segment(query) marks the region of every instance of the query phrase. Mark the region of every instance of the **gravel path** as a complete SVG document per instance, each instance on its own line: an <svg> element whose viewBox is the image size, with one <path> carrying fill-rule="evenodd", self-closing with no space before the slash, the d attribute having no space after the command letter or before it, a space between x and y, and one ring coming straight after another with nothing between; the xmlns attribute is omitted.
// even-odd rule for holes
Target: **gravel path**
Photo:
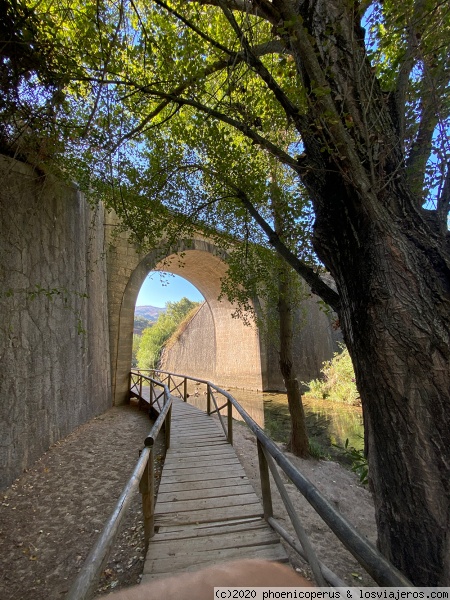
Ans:
<svg viewBox="0 0 450 600"><path fill-rule="evenodd" d="M146 414L138 410L136 406L124 406L113 408L78 428L70 435L53 446L1 496L0 525L0 599L5 600L52 600L64 597L115 504L136 463L145 437L151 428L151 422ZM99 586L99 594L139 582L142 571L144 552L140 495L136 494L117 541L115 550L105 570ZM161 449L157 450L157 455L161 457Z"/></svg>

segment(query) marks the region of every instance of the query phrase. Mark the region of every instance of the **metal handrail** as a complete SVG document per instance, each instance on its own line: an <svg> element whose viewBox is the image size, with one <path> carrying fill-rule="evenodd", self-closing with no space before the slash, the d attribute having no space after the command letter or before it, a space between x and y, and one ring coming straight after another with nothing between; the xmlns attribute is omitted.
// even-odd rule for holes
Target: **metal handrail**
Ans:
<svg viewBox="0 0 450 600"><path fill-rule="evenodd" d="M175 376L207 385L208 399L212 388L227 398L228 414L228 431L226 431L222 419L221 423L229 440L232 440L232 429L231 406L233 406L256 437L264 450L263 455L267 452L274 460L294 485L359 563L379 585L397 587L413 587L410 581L395 567L330 504L309 479L302 474L250 416L235 399L231 394L209 381L185 375L164 371L153 370L154 377L160 374L168 375L169 380ZM263 504L266 502L270 509L265 516L270 525L274 520L271 511L271 500L264 496L263 488ZM262 487L270 494L270 484L267 476ZM217 404L213 394L211 394L217 410ZM260 461L260 470L263 484L263 476ZM186 391L183 399L187 401ZM210 413L208 401L208 415ZM267 460L264 456L261 460Z"/></svg>
<svg viewBox="0 0 450 600"><path fill-rule="evenodd" d="M166 420L166 450L170 444L170 429L171 409L173 398L170 394L169 387L155 379L138 374L142 378L150 381L155 385L163 387L164 403L161 411L145 440L139 459L112 512L84 563L77 577L66 596L66 600L89 600L95 593L101 575L124 517L135 493L139 487L143 497L144 525L146 546L153 533L154 501L153 444ZM152 403L152 397L150 397L150 406Z"/></svg>

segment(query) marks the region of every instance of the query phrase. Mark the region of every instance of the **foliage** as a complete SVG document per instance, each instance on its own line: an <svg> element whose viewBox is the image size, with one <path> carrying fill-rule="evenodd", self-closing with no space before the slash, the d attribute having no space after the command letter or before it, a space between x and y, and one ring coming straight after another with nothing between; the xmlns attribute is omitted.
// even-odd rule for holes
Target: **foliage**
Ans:
<svg viewBox="0 0 450 600"><path fill-rule="evenodd" d="M184 317L180 316L181 320L178 325L176 329L169 338L164 345L164 349L169 349L175 345L194 317L203 305L201 302L197 302L195 306L190 309Z"/></svg>
<svg viewBox="0 0 450 600"><path fill-rule="evenodd" d="M350 460L351 464L351 470L357 474L361 483L367 486L369 475L368 462L363 449L356 449L349 445L349 440L347 438L343 447L336 444L332 444L337 448L342 451L343 455Z"/></svg>
<svg viewBox="0 0 450 600"><path fill-rule="evenodd" d="M140 315L135 315L134 320L134 333L140 336L146 328L148 328L152 326L153 322Z"/></svg>
<svg viewBox="0 0 450 600"><path fill-rule="evenodd" d="M333 358L329 361L325 361L321 370L322 378L313 380L308 383L302 382L310 389L305 395L315 398L327 398L340 402L351 404L356 404L359 400L359 393L355 381L355 376L352 362L348 351L344 344L340 344L340 351L334 353Z"/></svg>
<svg viewBox="0 0 450 600"><path fill-rule="evenodd" d="M449 84L450 7L441 0L296 2L292 0L130 1L83 3L77 0L14 1L7 21L19 40L6 36L2 57L6 86L2 91L9 100L0 108L4 142L13 152L20 140L26 141L25 159L41 164L48 158L95 200L101 198L116 211L139 244L153 246L164 237L169 248L198 231L221 240L220 246L229 251L237 239L248 245L253 241L275 249L338 315L358 372L366 418L371 420L370 461L386 461L396 452L395 474L373 481L380 517L387 524L380 532L380 549L418 583L442 583L449 496L447 481L437 467L448 463L448 384L448 275L450 268L447 221L450 203ZM292 246L277 234L269 200L271 160L278 164L289 195L288 208L305 197L315 220L313 241L308 225L301 243ZM415 519L399 511L399 492L392 489L394 481L408 487L400 492L415 498ZM377 443L386 432L379 430L379 419L396 427L387 444ZM335 278L338 292L322 280L320 260ZM311 261L302 255L303 242L312 243L319 256ZM30 31L21 25L22 5L32 11ZM306 221L295 207L291 221L301 231ZM19 80L10 68L16 56L25 76ZM412 465L418 448L427 458ZM436 515L436 496L443 510ZM424 476L406 478L415 470ZM407 451L415 439L418 447Z"/></svg>
<svg viewBox="0 0 450 600"><path fill-rule="evenodd" d="M135 368L138 366L138 362L137 357L139 351L142 334L133 334L132 358L131 368Z"/></svg>
<svg viewBox="0 0 450 600"><path fill-rule="evenodd" d="M137 358L138 368L143 370L157 368L162 350L167 341L172 335L186 316L201 303L191 301L185 297L177 302L166 302L166 312L160 314L158 318L152 327L145 329L141 337Z"/></svg>
<svg viewBox="0 0 450 600"><path fill-rule="evenodd" d="M312 458L319 460L328 459L329 455L327 452L319 442L313 438L309 437L309 453Z"/></svg>

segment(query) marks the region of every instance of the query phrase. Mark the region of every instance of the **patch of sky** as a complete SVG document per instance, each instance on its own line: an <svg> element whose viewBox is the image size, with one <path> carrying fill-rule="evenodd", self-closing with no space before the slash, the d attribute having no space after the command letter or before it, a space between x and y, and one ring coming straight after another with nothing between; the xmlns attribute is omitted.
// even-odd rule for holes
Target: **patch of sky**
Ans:
<svg viewBox="0 0 450 600"><path fill-rule="evenodd" d="M197 288L184 278L174 274L167 272L152 271L147 277L142 285L136 302L136 306L151 306L163 308L167 302L175 302L180 300L185 297L193 301L203 301L204 298Z"/></svg>

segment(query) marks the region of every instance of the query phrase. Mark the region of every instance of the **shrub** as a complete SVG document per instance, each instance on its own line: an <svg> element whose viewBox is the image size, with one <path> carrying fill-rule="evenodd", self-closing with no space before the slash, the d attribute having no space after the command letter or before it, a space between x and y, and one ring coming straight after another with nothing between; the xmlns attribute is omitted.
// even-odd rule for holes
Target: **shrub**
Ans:
<svg viewBox="0 0 450 600"><path fill-rule="evenodd" d="M309 438L309 452L311 457L318 460L325 459L329 459L330 457L329 455L320 443L316 439Z"/></svg>
<svg viewBox="0 0 450 600"><path fill-rule="evenodd" d="M309 388L305 395L310 397L334 400L338 402L353 404L359 403L359 393L356 386L353 367L350 356L347 349L344 344L339 344L341 350L333 354L333 358L329 361L324 362L321 370L322 376L320 379L315 379L308 383L301 382Z"/></svg>
<svg viewBox="0 0 450 600"><path fill-rule="evenodd" d="M366 458L362 449L356 449L349 445L349 441L347 437L344 447L334 444L333 445L341 451L351 463L351 470L358 475L361 484L368 485L368 462Z"/></svg>

